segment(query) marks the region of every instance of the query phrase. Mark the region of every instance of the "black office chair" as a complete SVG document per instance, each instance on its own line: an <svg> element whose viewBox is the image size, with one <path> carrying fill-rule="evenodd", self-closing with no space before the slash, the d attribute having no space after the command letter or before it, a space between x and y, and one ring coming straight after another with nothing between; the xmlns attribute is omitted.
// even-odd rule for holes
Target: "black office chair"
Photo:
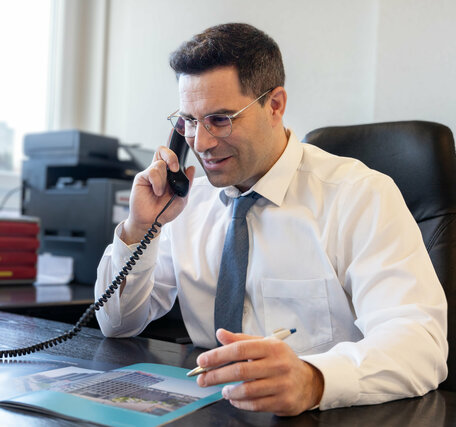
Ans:
<svg viewBox="0 0 456 427"><path fill-rule="evenodd" d="M437 274L444 289L448 302L448 327L449 355L448 362L449 374L447 380L439 388L456 391L456 160L454 140L450 129L438 123L419 121L403 121L399 122L379 123L350 126L328 127L314 130L306 135L303 142L314 144L328 152L341 156L357 158L370 167L392 177L402 194L422 233L425 244Z"/></svg>

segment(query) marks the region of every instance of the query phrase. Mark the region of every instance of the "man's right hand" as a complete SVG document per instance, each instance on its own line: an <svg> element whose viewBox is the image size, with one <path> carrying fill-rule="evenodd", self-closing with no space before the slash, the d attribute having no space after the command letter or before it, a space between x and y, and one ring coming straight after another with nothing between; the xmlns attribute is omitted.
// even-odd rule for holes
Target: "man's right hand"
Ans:
<svg viewBox="0 0 456 427"><path fill-rule="evenodd" d="M139 242L155 220L157 216L171 198L173 193L167 181L167 165L172 172L178 171L179 167L178 160L176 154L167 147L161 145L155 153L151 165L146 169L136 175L133 184L129 202L130 210L127 220L125 221L121 238L126 244L131 244ZM177 197L164 213L160 216L159 221L162 225L176 218L183 210L187 202L188 194L185 198ZM192 166L185 169L186 174L189 179L191 187L196 169Z"/></svg>

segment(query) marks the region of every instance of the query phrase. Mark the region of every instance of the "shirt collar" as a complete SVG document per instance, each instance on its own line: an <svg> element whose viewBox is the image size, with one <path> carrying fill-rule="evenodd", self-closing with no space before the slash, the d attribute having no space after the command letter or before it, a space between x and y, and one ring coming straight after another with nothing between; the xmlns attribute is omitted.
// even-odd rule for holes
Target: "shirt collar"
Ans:
<svg viewBox="0 0 456 427"><path fill-rule="evenodd" d="M229 199L238 197L241 195L246 195L254 191L278 206L282 204L283 200L294 175L301 162L303 150L303 144L297 138L293 131L289 130L289 137L287 145L283 153L267 173L254 184L255 185L243 194L234 186L229 186L220 191L220 199L226 205Z"/></svg>

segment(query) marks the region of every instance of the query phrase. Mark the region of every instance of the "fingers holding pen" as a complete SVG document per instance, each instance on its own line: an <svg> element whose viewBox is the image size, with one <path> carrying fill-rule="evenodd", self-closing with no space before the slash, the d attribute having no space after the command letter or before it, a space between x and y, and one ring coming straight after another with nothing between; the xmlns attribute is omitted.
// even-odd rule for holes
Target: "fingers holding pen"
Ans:
<svg viewBox="0 0 456 427"><path fill-rule="evenodd" d="M251 340L239 341L235 341L217 348L202 353L197 359L198 366L212 369L228 363L244 361L248 359L255 359L261 357L263 353L261 351L258 346L252 346L248 345ZM229 333L234 336L238 334ZM221 344L225 344L223 340ZM218 338L219 334L217 334Z"/></svg>
<svg viewBox="0 0 456 427"><path fill-rule="evenodd" d="M217 330L217 338L225 345L201 354L197 360L198 365L209 370L199 375L197 381L200 386L205 387L219 384L234 383L225 385L222 392L224 398L237 408L258 411L267 410L279 415L295 415L319 403L323 392L324 380L320 371L316 368L298 358L287 344L276 337L269 337L264 339L243 334L233 334L227 331ZM289 392L294 389L294 393Z"/></svg>
<svg viewBox="0 0 456 427"><path fill-rule="evenodd" d="M265 368L261 366L259 361L249 362L249 360L232 364L211 370L201 374L197 377L197 382L199 386L204 387L232 382L258 380L256 379L263 378L266 374Z"/></svg>
<svg viewBox="0 0 456 427"><path fill-rule="evenodd" d="M205 368L212 369L200 375L197 380L200 386L207 386L236 381L248 381L269 377L273 371L276 375L280 375L284 369L279 357L274 357L274 355L282 353L284 344L278 340L251 339L240 341L203 353L197 360L198 365ZM220 366L229 363L231 363L225 366Z"/></svg>

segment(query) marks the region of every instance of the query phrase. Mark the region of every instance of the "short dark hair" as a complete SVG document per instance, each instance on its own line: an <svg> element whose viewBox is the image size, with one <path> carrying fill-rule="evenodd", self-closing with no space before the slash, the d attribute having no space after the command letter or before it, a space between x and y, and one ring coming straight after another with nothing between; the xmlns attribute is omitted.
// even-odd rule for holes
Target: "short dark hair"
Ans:
<svg viewBox="0 0 456 427"><path fill-rule="evenodd" d="M274 40L262 31L248 24L238 23L229 23L208 28L203 32L192 37L189 41L185 42L175 51L170 56L170 64L179 79L180 74L199 74L221 66L233 66L237 68L242 93L256 97L270 89L284 85L285 75L280 49ZM264 104L264 97L259 103Z"/></svg>

